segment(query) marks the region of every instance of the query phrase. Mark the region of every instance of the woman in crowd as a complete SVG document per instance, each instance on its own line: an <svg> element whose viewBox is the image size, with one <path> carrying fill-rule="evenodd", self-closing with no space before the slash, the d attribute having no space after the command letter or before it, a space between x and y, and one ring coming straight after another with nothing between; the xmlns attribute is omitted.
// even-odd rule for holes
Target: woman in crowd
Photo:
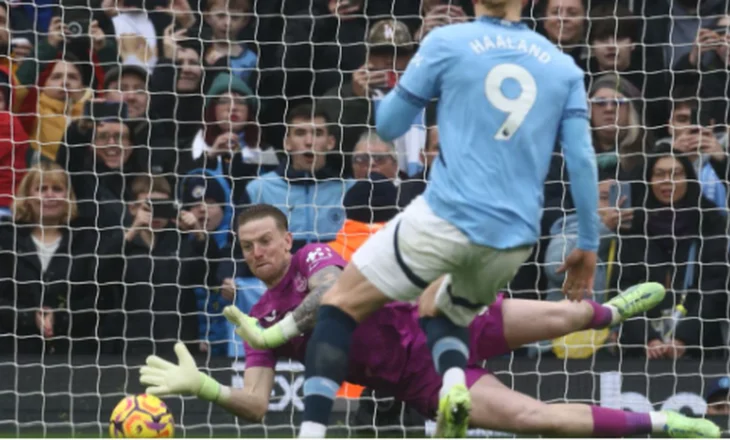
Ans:
<svg viewBox="0 0 730 440"><path fill-rule="evenodd" d="M239 77L226 73L219 73L207 91L204 116L205 123L195 137L189 151L181 151L179 172L183 175L196 168L205 168L210 169L232 180L234 203L239 201L248 182L259 175L272 170L278 166L278 159L273 147L261 147L259 128L256 122L257 111L259 107L258 101L249 87Z"/></svg>
<svg viewBox="0 0 730 440"><path fill-rule="evenodd" d="M591 124L593 131L593 143L597 156L598 167L604 169L611 167L617 167L617 178L623 180L631 180L638 178L643 169L645 153L654 143L649 134L644 128L646 124L643 118L643 102L639 90L627 80L615 74L607 74L595 79L588 93L589 97Z"/></svg>
<svg viewBox="0 0 730 440"><path fill-rule="evenodd" d="M615 280L621 290L637 283L652 281L665 285L668 292L664 301L642 317L631 319L623 323L618 340L629 351L645 352L650 359L676 356L683 353L683 348L676 352L674 346L703 343L704 347L722 345L718 320L699 323L696 318L708 319L722 316L723 321L727 319L726 302L728 247L724 218L713 203L703 197L694 168L686 157L666 147L659 147L649 156L643 181L632 183L633 219L629 230L618 229L620 244L617 255L620 269L613 272ZM683 320L677 325L669 318L676 310L676 305L682 305L689 313L690 319Z"/></svg>
<svg viewBox="0 0 730 440"><path fill-rule="evenodd" d="M549 0L541 2L544 6L544 18L542 22L542 33L563 51L574 59L577 65L585 70L588 63L588 56L585 44L585 37L587 24L585 3L581 0Z"/></svg>
<svg viewBox="0 0 730 440"><path fill-rule="evenodd" d="M17 191L13 211L13 222L0 225L0 353L83 353L94 354L99 352L99 341L106 333L103 328L104 318L100 311L110 305L114 294L106 284L119 276L120 268L111 261L120 253L122 240L121 233L101 230L79 218L75 196L67 173L57 164L44 162L27 173Z"/></svg>

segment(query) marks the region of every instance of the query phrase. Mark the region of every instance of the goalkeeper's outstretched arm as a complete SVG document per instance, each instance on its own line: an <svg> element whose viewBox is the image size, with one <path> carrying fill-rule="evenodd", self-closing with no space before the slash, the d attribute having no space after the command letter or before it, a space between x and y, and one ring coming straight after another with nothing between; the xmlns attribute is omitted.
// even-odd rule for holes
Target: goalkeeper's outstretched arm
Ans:
<svg viewBox="0 0 730 440"><path fill-rule="evenodd" d="M192 356L183 343L179 342L175 346L175 351L178 358L177 365L154 355L147 358L146 365L140 369L140 381L143 385L147 385L146 393L162 397L172 395L192 395L204 400L212 402L220 406L236 416L252 422L260 423L267 411L274 380L274 369L263 367L246 368L244 375L244 389L233 389L218 382L209 376L199 371Z"/></svg>

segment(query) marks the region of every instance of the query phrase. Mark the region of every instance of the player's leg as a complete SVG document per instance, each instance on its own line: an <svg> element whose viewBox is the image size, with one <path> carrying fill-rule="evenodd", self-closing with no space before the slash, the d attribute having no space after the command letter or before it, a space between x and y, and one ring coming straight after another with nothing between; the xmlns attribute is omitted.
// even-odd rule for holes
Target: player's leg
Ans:
<svg viewBox="0 0 730 440"><path fill-rule="evenodd" d="M344 270L339 279L323 297L317 315L317 323L308 342L305 359L304 408L303 420L299 434L299 438L324 438L337 391L346 377L351 340L357 324L390 300L365 278L358 268L350 263Z"/></svg>
<svg viewBox="0 0 730 440"><path fill-rule="evenodd" d="M681 437L718 438L721 430L709 420L689 418L676 413L637 413L582 404L547 404L515 391L507 387L491 374L484 374L470 389L472 397L473 407L470 417L472 426L480 428L497 430L527 435L539 435L559 437L622 437L634 435L659 434Z"/></svg>
<svg viewBox="0 0 730 440"><path fill-rule="evenodd" d="M481 246L470 244L460 267L445 277L436 290L434 301L437 313L422 319L422 326L429 340L433 358L438 368L440 355L439 344L448 344L455 345L455 341L444 331L436 332L440 329L447 329L463 338L463 342L459 345L462 350L451 350L459 358L453 357L459 364L450 365L443 375L437 418L436 437L463 437L466 431L470 404L464 372L469 356L469 343L470 339L469 326L482 309L494 301L498 291L507 284L530 254L532 250L527 247L503 251L499 251ZM430 296L430 290L424 294Z"/></svg>
<svg viewBox="0 0 730 440"><path fill-rule="evenodd" d="M308 343L305 362L304 402L305 406L300 437L324 437L336 393L346 376L351 338L357 324L390 300L414 300L430 282L443 272L443 250L436 247L428 248L421 240L434 243L434 239L428 232L439 230L430 226L418 208L426 203L414 201L407 209L366 242L353 256L352 260L333 287L323 296L317 317L317 323ZM420 253L414 254L412 248L420 249Z"/></svg>
<svg viewBox="0 0 730 440"><path fill-rule="evenodd" d="M584 300L580 302L562 301L558 302L511 299L505 299L501 305L504 336L510 350L541 340L549 340L585 329L600 329L617 324L630 317L648 310L660 303L665 295L665 289L661 284L651 282L639 284L620 294L610 302L602 305L590 300ZM634 307L625 307L630 304Z"/></svg>

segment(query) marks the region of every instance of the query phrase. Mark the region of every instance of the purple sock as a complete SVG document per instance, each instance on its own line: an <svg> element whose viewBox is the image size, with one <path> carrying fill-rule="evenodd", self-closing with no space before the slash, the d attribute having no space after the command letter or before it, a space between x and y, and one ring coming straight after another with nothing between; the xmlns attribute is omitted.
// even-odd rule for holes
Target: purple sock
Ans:
<svg viewBox="0 0 730 440"><path fill-rule="evenodd" d="M637 413L620 410L604 408L596 406L591 406L593 419L593 437L605 438L609 437L618 438L632 435L643 434L650 434L652 431L652 425L649 413Z"/></svg>
<svg viewBox="0 0 730 440"><path fill-rule="evenodd" d="M592 306L593 310L593 315L590 322L586 325L584 329L601 329L607 327L611 324L612 318L612 313L611 309L591 300L583 300Z"/></svg>

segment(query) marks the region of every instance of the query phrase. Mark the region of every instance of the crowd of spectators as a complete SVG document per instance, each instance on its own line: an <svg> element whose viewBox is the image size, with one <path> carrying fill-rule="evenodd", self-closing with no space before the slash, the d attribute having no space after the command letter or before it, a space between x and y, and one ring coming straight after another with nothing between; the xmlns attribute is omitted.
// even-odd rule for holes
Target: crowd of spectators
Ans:
<svg viewBox="0 0 730 440"><path fill-rule="evenodd" d="M436 102L417 117L408 133L389 143L372 130L379 99L394 87L422 39L434 28L470 20L474 13L471 0L1 0L0 13L0 353L169 354L175 341L184 340L192 351L225 357L230 336L220 311L228 304L251 305L257 297L236 237L236 213L255 203L273 204L287 214L296 245L336 240L342 250L350 247L344 234L357 221L356 233L367 235L367 211L372 223L403 208L426 189L430 165L439 155ZM531 0L524 10L524 24L544 35L583 67L599 175L601 243L595 287L597 301L605 301L618 291L648 280L664 284L669 294L661 306L614 329L604 341L607 353L660 358L726 355L730 317L727 213L730 173L727 150L730 89L730 2L723 0ZM577 222L560 145L556 145L545 189L541 242L508 289L510 295L557 300L562 278L555 270L576 243Z"/></svg>

